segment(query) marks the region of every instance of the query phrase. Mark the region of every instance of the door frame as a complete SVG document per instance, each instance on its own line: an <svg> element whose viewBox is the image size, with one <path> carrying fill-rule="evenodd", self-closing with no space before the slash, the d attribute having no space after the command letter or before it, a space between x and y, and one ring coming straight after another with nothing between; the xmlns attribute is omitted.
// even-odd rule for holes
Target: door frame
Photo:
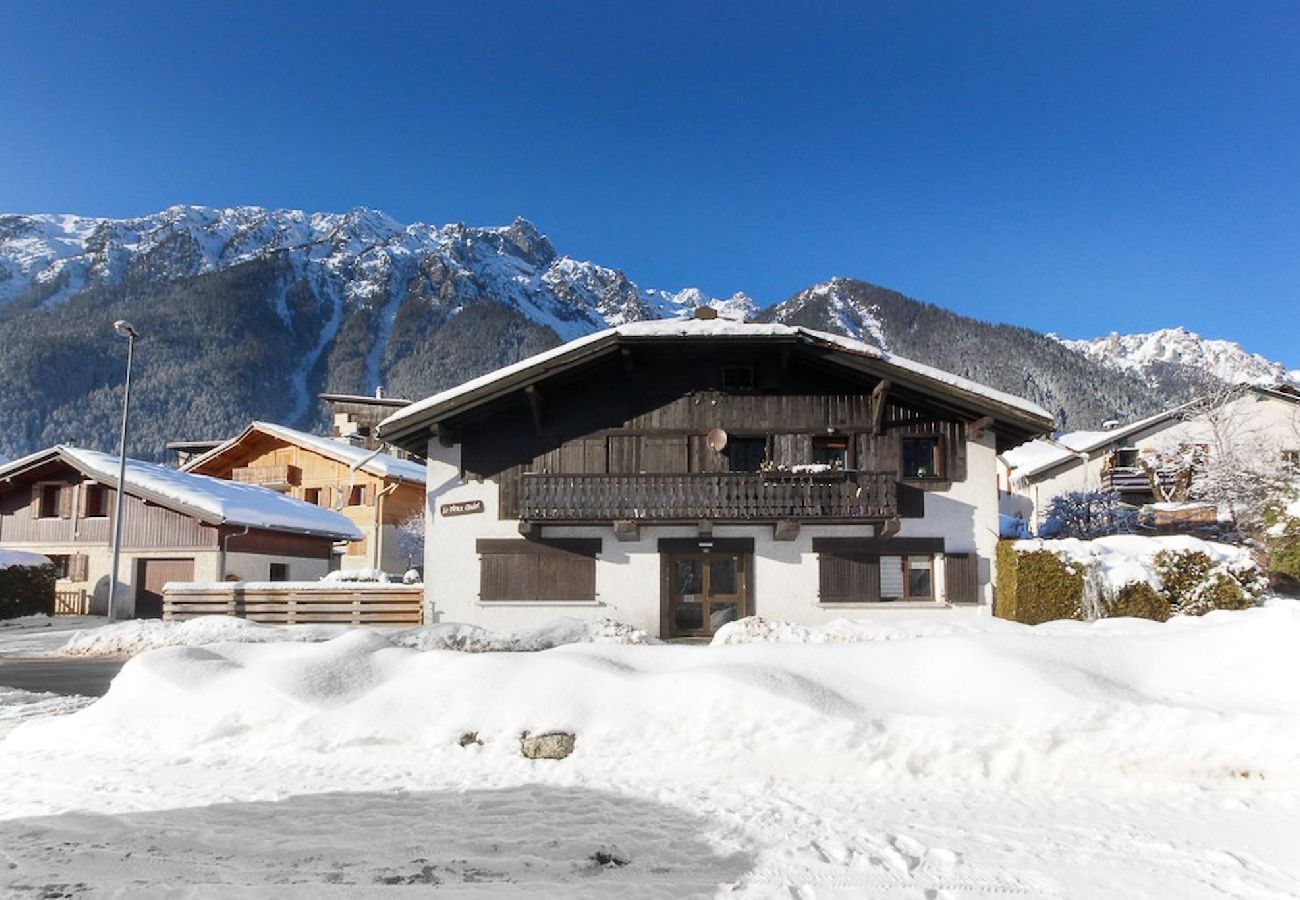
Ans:
<svg viewBox="0 0 1300 900"><path fill-rule="evenodd" d="M755 615L754 539L750 538L721 538L699 537L695 538L665 538L659 540L661 586L660 611L660 638L666 640L696 637L709 638L713 633L705 619L705 629L697 633L682 635L675 634L672 629L671 606L673 563L680 557L695 558L712 556L739 556L738 568L740 608L738 618Z"/></svg>

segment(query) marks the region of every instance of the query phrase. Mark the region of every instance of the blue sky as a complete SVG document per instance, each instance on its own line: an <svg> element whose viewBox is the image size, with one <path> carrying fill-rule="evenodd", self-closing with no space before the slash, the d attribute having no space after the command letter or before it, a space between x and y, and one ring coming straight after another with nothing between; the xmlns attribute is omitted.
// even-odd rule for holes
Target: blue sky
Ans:
<svg viewBox="0 0 1300 900"><path fill-rule="evenodd" d="M522 214L548 233L561 252L621 268L643 286L746 292L767 304L835 274L862 278L970 315L1080 337L1181 324L1300 366L1300 4L1096 3L632 4L628 3L292 4L38 4L0 0L0 211L130 216L181 203L343 210L360 205L382 208L404 221L500 224Z"/></svg>

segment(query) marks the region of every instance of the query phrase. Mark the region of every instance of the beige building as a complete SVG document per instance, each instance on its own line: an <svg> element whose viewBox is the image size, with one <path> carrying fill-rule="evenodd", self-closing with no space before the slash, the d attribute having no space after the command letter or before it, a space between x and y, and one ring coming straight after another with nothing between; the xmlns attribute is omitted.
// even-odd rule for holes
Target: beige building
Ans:
<svg viewBox="0 0 1300 900"><path fill-rule="evenodd" d="M360 539L360 531L344 516L256 486L218 480L140 461L128 459L122 517L122 547L118 572L119 590L115 613L121 616L161 616L163 585L170 581L281 581L318 579L329 571L334 542ZM83 610L106 612L111 562L119 457L80 448L56 446L0 467L0 547L38 552L50 558L58 572L57 590L65 596L84 597Z"/></svg>
<svg viewBox="0 0 1300 900"><path fill-rule="evenodd" d="M1129 424L1098 431L1080 431L1032 441L1001 454L999 458L999 483L1002 513L1021 517L1036 530L1053 498L1072 491L1116 491L1124 501L1137 505L1185 499L1188 460L1204 465L1212 453L1219 452L1300 469L1300 392L1288 387L1244 386L1216 397L1194 401Z"/></svg>
<svg viewBox="0 0 1300 900"><path fill-rule="evenodd" d="M423 560L409 558L397 537L403 522L423 514L426 473L425 465L342 440L311 434L267 422L253 422L240 434L185 464L184 471L265 487L314 506L339 513L355 525L361 538L339 548L338 567L344 569L379 569L398 574Z"/></svg>

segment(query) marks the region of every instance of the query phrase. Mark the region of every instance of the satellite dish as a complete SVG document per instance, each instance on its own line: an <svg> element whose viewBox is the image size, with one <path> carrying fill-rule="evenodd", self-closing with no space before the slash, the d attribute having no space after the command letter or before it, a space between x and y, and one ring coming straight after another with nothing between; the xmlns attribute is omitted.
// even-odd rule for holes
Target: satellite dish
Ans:
<svg viewBox="0 0 1300 900"><path fill-rule="evenodd" d="M728 440L728 436L726 431L720 428L714 428L706 435L706 443L709 448L717 452L723 451L727 445Z"/></svg>

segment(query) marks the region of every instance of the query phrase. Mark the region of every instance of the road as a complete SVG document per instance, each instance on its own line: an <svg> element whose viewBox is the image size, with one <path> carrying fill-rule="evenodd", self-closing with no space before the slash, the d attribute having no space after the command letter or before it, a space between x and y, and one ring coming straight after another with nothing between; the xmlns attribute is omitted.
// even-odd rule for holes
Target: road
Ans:
<svg viewBox="0 0 1300 900"><path fill-rule="evenodd" d="M36 692L51 692L64 695L104 696L111 681L125 663L125 659L58 659L23 657L0 657L0 685Z"/></svg>

